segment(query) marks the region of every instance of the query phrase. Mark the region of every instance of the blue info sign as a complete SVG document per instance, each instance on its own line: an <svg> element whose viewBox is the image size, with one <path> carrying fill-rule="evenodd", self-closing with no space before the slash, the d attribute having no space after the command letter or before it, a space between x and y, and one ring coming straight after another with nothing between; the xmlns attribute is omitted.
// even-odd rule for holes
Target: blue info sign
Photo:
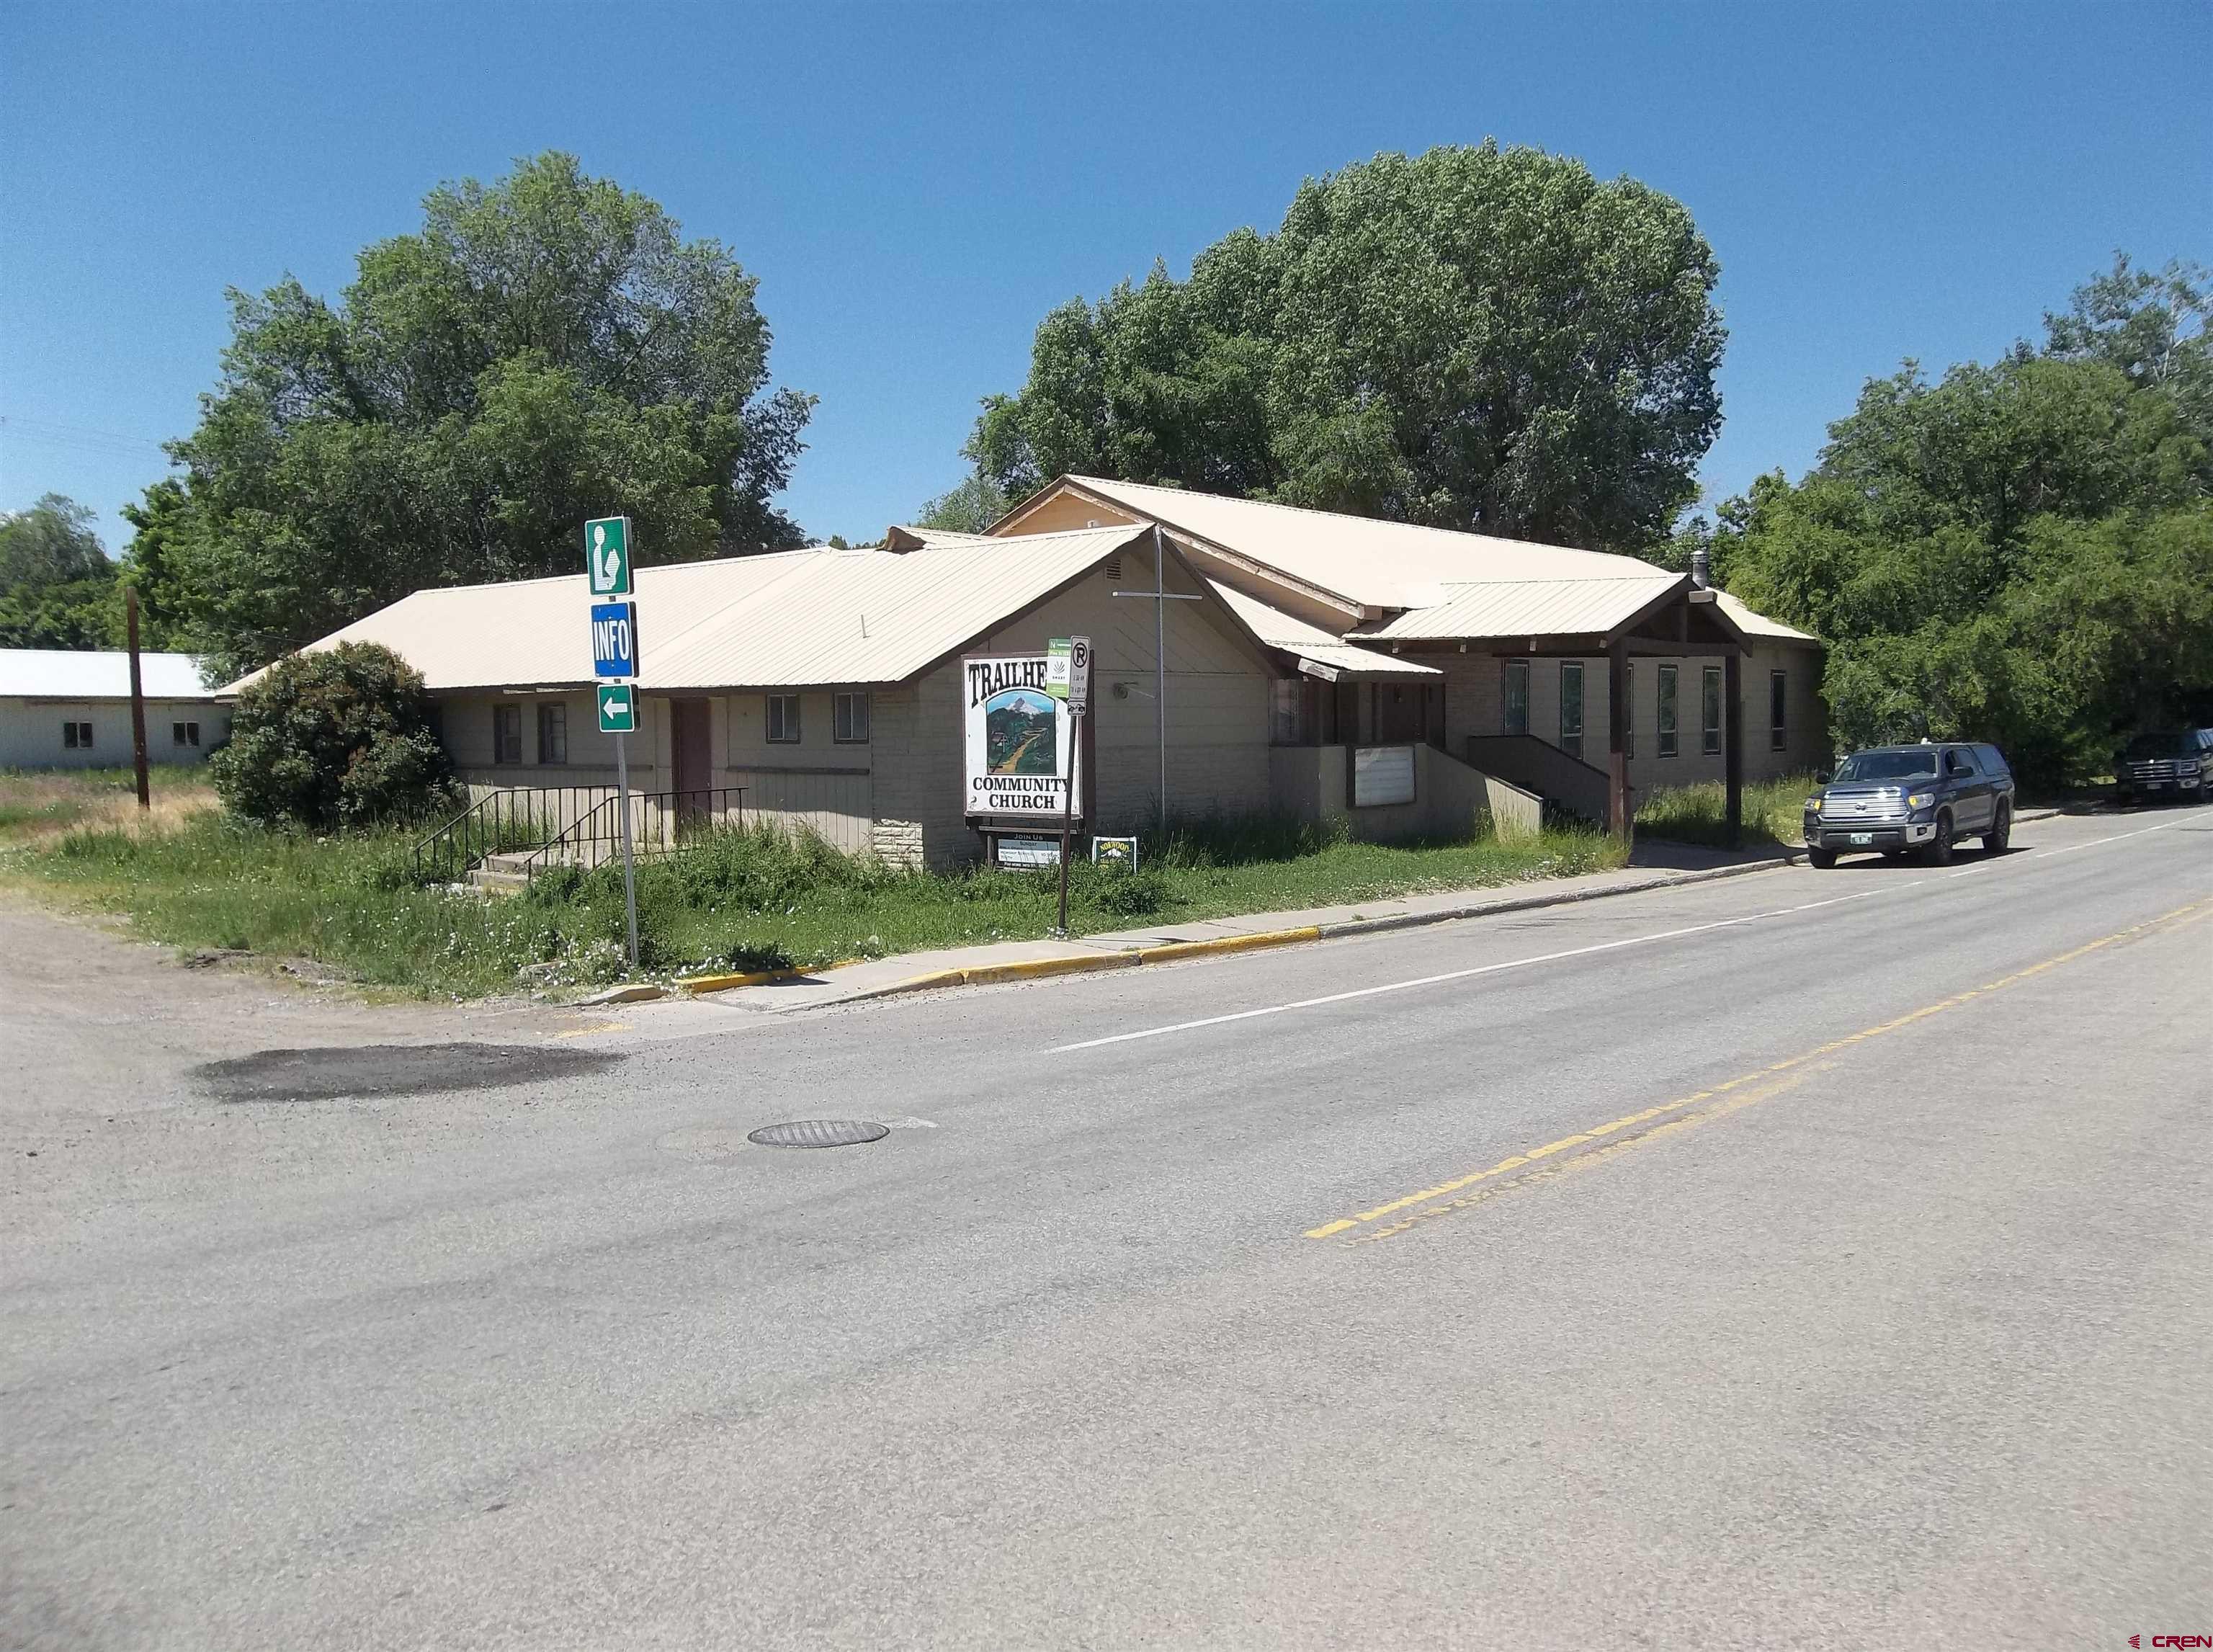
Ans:
<svg viewBox="0 0 2213 1652"><path fill-rule="evenodd" d="M638 643L636 624L636 603L630 601L591 604L590 619L595 674L600 678L616 679L633 678L638 674Z"/></svg>

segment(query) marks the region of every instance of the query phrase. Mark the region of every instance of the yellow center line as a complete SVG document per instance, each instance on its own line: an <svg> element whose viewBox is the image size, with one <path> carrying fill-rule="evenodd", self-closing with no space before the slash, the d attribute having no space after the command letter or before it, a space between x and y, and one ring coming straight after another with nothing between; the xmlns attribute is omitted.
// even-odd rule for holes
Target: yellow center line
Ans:
<svg viewBox="0 0 2213 1652"><path fill-rule="evenodd" d="M2040 961L2000 978L1917 1009L1885 1022L1827 1042L1811 1050L1672 1101L1655 1106L1509 1156L1493 1165L1307 1230L1303 1237L1327 1240L1404 1211L1509 1175L1559 1154L1720 1098L1731 1098L1726 1105L1699 1115L1699 1119L1715 1117L1791 1088L1806 1074L1739 1098L1732 1094L1813 1065L1831 1056L2034 978L2051 970L2165 924L2213 911L2213 899L2200 899ZM1615 1149L1649 1140L1661 1132L1655 1129L1611 1144L1606 1151L1576 1155L1576 1164L1607 1158ZM1412 1225L1409 1221L1363 1238L1379 1238ZM1478 1200L1466 1198L1444 1209L1464 1208ZM1533 1174L1515 1178L1518 1185L1537 1179Z"/></svg>

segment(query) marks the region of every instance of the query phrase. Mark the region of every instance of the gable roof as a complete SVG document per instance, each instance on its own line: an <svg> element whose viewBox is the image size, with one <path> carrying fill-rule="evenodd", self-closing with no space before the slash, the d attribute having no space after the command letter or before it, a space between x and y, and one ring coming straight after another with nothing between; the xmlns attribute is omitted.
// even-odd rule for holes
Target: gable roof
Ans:
<svg viewBox="0 0 2213 1652"><path fill-rule="evenodd" d="M1412 609L1356 635L1383 640L1526 638L1552 635L1604 635L1628 624L1678 588L1688 588L1688 577L1649 568L1640 575L1591 578L1507 580L1455 582L1442 588L1442 600L1430 607Z"/></svg>
<svg viewBox="0 0 2213 1652"><path fill-rule="evenodd" d="M79 700L127 700L130 694L129 655L126 650L69 650L0 649L0 697ZM216 693L203 684L198 659L187 654L140 652L142 693L149 699L210 699Z"/></svg>
<svg viewBox="0 0 2213 1652"><path fill-rule="evenodd" d="M920 550L824 547L639 569L636 575L642 690L772 688L902 682L1140 538L1143 530L1115 527L1003 540L968 535L909 533ZM377 642L400 655L434 690L582 685L594 680L586 576L582 575L418 591L308 646L312 650L344 642Z"/></svg>
<svg viewBox="0 0 2213 1652"><path fill-rule="evenodd" d="M1439 677L1443 674L1437 668L1339 640L1338 637L1216 579L1208 582L1235 615L1265 644L1295 656L1295 661L1317 664L1340 674L1366 676Z"/></svg>

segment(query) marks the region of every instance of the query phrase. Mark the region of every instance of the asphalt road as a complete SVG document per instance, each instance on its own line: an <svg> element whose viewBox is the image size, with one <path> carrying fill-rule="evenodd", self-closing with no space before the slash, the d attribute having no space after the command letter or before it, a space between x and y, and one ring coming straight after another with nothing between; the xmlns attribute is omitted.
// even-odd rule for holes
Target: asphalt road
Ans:
<svg viewBox="0 0 2213 1652"><path fill-rule="evenodd" d="M167 966L18 911L1 923L0 1643L13 1648L1377 1646L2107 1647L2213 1626L2213 810L2051 820L2020 828L2013 855L1940 871L1859 862L1288 951L773 1018L682 1003L582 1022L515 1011L332 1010ZM875 1145L808 1153L747 1145L759 1124L842 1116L893 1125Z"/></svg>

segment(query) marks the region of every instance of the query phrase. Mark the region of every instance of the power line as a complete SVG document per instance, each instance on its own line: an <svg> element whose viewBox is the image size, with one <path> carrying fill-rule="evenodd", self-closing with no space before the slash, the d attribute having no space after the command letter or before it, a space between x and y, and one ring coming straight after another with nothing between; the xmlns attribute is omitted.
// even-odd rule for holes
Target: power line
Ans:
<svg viewBox="0 0 2213 1652"><path fill-rule="evenodd" d="M137 457L149 452L168 455L162 442L119 432L105 431L9 415L0 415L0 437L116 456Z"/></svg>

